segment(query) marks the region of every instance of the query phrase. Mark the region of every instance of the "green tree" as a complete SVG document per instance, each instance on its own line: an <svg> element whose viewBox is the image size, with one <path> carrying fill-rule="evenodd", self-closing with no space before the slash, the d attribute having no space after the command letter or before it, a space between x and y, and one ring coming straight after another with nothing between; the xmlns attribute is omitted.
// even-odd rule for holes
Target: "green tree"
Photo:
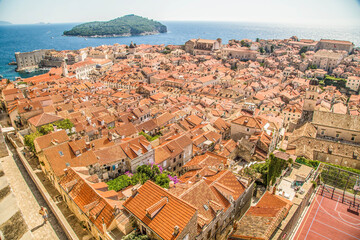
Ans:
<svg viewBox="0 0 360 240"><path fill-rule="evenodd" d="M305 59L306 56L305 53L301 53L301 58L304 59Z"/></svg>
<svg viewBox="0 0 360 240"><path fill-rule="evenodd" d="M266 182L268 186L274 184L276 180L281 174L282 171L287 165L285 160L277 158L272 154L270 154L269 163L269 169L267 177L267 182Z"/></svg>
<svg viewBox="0 0 360 240"><path fill-rule="evenodd" d="M307 51L307 47L305 46L301 48L299 52L300 56L302 53L306 53Z"/></svg>
<svg viewBox="0 0 360 240"><path fill-rule="evenodd" d="M39 130L40 133L44 135L48 134L49 132L54 131L53 125L51 124L46 124L48 125L41 126Z"/></svg>
<svg viewBox="0 0 360 240"><path fill-rule="evenodd" d="M155 178L155 183L160 186L164 188L169 188L169 184L170 180L167 174L165 173L164 173L157 175Z"/></svg>
<svg viewBox="0 0 360 240"><path fill-rule="evenodd" d="M70 130L73 126L74 128L74 124L68 119L63 119L65 120L55 122L53 125L54 125L61 129L68 129Z"/></svg>
<svg viewBox="0 0 360 240"><path fill-rule="evenodd" d="M161 136L161 132L159 132L154 136L150 136L150 135L145 133L142 131L138 133L140 134L138 135L141 135L145 137L149 142L150 140L150 142L155 140Z"/></svg>
<svg viewBox="0 0 360 240"><path fill-rule="evenodd" d="M312 65L309 65L308 69L317 69L317 66L314 64L310 64Z"/></svg>
<svg viewBox="0 0 360 240"><path fill-rule="evenodd" d="M265 52L263 47L260 47L259 50L262 55L264 52Z"/></svg>
<svg viewBox="0 0 360 240"><path fill-rule="evenodd" d="M259 42L259 38L256 38L256 42Z"/></svg>
<svg viewBox="0 0 360 240"><path fill-rule="evenodd" d="M141 183L141 181L140 176L141 178L140 174L134 174L131 178L131 185L136 185L140 183Z"/></svg>
<svg viewBox="0 0 360 240"><path fill-rule="evenodd" d="M244 41L245 40L241 40L240 43L242 47L250 47L249 43Z"/></svg>
<svg viewBox="0 0 360 240"><path fill-rule="evenodd" d="M317 168L319 164L319 161L307 159L303 157L298 157L295 161L298 163L300 163L308 166L313 168Z"/></svg>
<svg viewBox="0 0 360 240"><path fill-rule="evenodd" d="M268 160L264 163L253 164L251 167L246 169L247 170L249 175L253 175L253 172L251 171L255 171L256 173L260 173L264 184L266 185L267 181L267 177L269 169L269 160Z"/></svg>
<svg viewBox="0 0 360 240"><path fill-rule="evenodd" d="M271 45L270 52L273 53L274 51L274 47L275 46Z"/></svg>
<svg viewBox="0 0 360 240"><path fill-rule="evenodd" d="M169 181L170 183L169 175L172 177L176 176L175 173L170 172L166 171L161 172L160 168L156 165L142 165L137 168L137 173L133 174L129 173L125 173L125 174L120 176L113 180L107 182L110 190L120 191L130 185L143 184L147 181L150 180L154 182L158 185L164 188L169 188Z"/></svg>
<svg viewBox="0 0 360 240"><path fill-rule="evenodd" d="M42 134L38 131L35 132L27 135L25 135L24 140L25 145L29 147L33 152L35 152L34 141L36 138L42 136Z"/></svg>
<svg viewBox="0 0 360 240"><path fill-rule="evenodd" d="M132 182L128 175L125 174L118 177L117 178L107 182L108 188L110 190L119 191L129 186Z"/></svg>
<svg viewBox="0 0 360 240"><path fill-rule="evenodd" d="M145 174L150 180L155 181L155 176L159 174L160 174L160 170L158 166L154 165L142 165L137 167L137 173L141 174Z"/></svg>
<svg viewBox="0 0 360 240"><path fill-rule="evenodd" d="M159 22L131 14L105 22L100 22L100 21L81 24L74 27L68 31L64 31L64 35L79 36L109 35L116 35L125 34L138 35L145 32L152 32L156 31L162 33L167 32L167 27Z"/></svg>
<svg viewBox="0 0 360 240"><path fill-rule="evenodd" d="M325 75L324 84L326 86L332 85L330 86L336 86L338 88L345 88L346 86L346 84L347 80L342 78L338 78L332 77L328 75Z"/></svg>

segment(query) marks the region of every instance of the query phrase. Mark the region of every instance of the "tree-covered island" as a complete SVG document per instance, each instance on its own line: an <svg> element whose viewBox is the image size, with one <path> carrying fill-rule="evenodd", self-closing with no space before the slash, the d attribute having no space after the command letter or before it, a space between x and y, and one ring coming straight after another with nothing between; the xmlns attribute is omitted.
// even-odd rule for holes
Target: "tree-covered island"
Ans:
<svg viewBox="0 0 360 240"><path fill-rule="evenodd" d="M99 21L91 22L78 25L74 27L68 31L64 31L64 35L69 36L99 37L112 37L121 36L144 35L148 35L162 33L167 33L167 27L159 22L131 14L105 22Z"/></svg>

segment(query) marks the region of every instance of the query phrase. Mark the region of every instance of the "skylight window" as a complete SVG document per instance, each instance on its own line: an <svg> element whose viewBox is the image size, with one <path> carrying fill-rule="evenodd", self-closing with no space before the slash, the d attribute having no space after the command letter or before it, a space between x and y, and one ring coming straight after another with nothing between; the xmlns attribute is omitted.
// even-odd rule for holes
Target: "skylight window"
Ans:
<svg viewBox="0 0 360 240"><path fill-rule="evenodd" d="M206 211L210 209L209 208L205 203L203 206Z"/></svg>
<svg viewBox="0 0 360 240"><path fill-rule="evenodd" d="M60 156L64 156L63 152L61 151L59 151Z"/></svg>

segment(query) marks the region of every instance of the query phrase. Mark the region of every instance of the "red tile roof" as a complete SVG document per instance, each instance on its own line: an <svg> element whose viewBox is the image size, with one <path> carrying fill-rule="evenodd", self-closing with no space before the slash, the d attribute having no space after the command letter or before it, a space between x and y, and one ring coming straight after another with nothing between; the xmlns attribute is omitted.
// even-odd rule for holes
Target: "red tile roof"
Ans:
<svg viewBox="0 0 360 240"><path fill-rule="evenodd" d="M145 184L138 189L136 194L126 200L126 202L122 205L138 219L163 239L176 239L181 233L192 218L197 214L197 209L171 194L167 191L149 180ZM148 213L153 213L152 208L157 208L161 206L162 208L151 218ZM179 226L179 233L176 237L173 234L175 226ZM163 199L167 197L167 203Z"/></svg>
<svg viewBox="0 0 360 240"><path fill-rule="evenodd" d="M66 171L66 173L59 183L64 190L65 190L75 203L97 228L100 232L104 233L103 226L103 222L107 228L109 228L114 218L115 209L102 197L98 194L95 189L90 186L90 184L80 177L78 173L71 168Z"/></svg>
<svg viewBox="0 0 360 240"><path fill-rule="evenodd" d="M43 113L29 119L28 122L36 127L37 127L51 123L53 123L57 121L63 120L63 118L58 116L45 113Z"/></svg>
<svg viewBox="0 0 360 240"><path fill-rule="evenodd" d="M60 130L62 131L53 132L46 135L42 136L39 137L34 140L34 144L37 152L38 152L48 147L65 142L69 141L69 138L65 130Z"/></svg>

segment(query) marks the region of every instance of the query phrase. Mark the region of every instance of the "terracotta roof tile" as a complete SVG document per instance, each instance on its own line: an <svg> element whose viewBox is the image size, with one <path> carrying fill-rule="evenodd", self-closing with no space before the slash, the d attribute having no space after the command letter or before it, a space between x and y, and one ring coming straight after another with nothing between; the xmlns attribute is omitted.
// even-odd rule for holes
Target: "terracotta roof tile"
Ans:
<svg viewBox="0 0 360 240"><path fill-rule="evenodd" d="M123 206L137 218L139 219L153 231L163 239L176 239L184 229L191 219L197 214L197 210L189 204L169 193L164 189L150 181L148 181L138 189L136 194L126 200ZM152 219L149 217L146 210L155 205L153 204L159 204L163 206ZM176 236L173 235L175 225L179 227L179 234ZM158 202L167 196L168 202L164 205L165 202Z"/></svg>
<svg viewBox="0 0 360 240"><path fill-rule="evenodd" d="M43 113L29 119L28 122L36 127L37 127L51 123L53 123L57 121L63 120L63 118L58 116L45 113Z"/></svg>

